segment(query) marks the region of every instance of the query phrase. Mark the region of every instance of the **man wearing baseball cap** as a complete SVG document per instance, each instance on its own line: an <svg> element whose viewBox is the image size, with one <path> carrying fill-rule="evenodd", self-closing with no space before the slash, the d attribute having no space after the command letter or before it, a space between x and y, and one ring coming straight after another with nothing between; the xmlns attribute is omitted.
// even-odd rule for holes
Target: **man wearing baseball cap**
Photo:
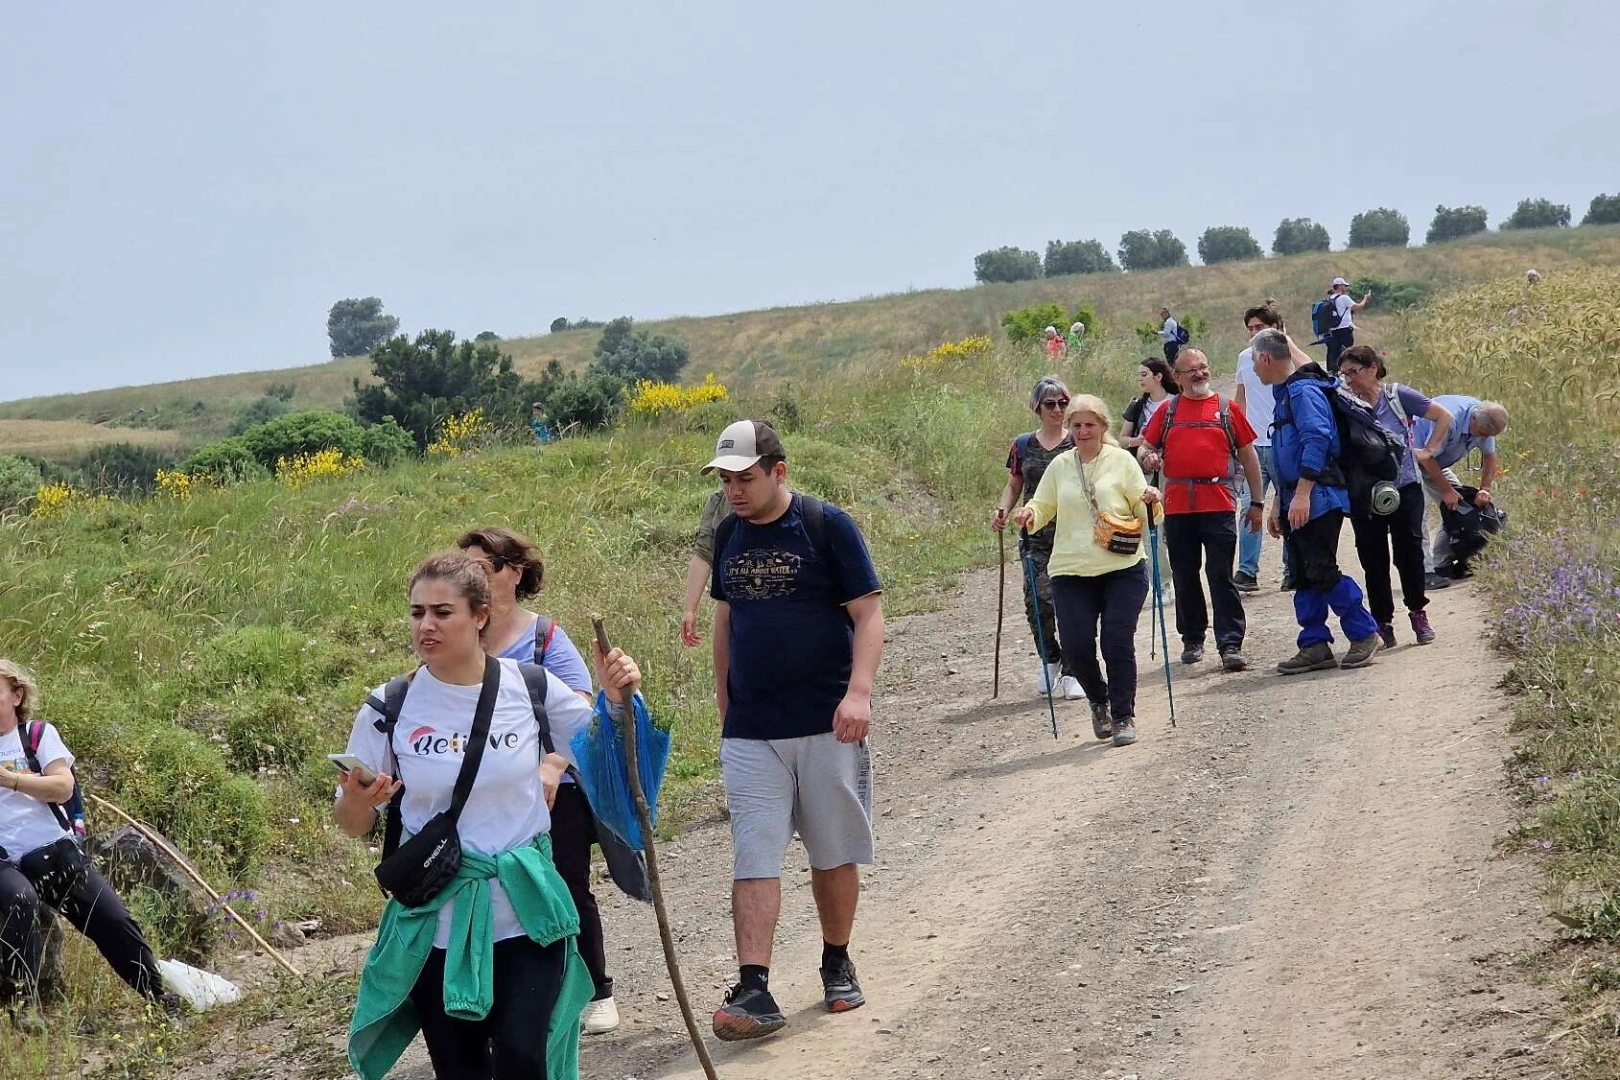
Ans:
<svg viewBox="0 0 1620 1080"><path fill-rule="evenodd" d="M859 866L873 862L871 771L868 747L872 690L884 643L881 587L861 533L845 511L787 488L786 453L775 430L761 421L741 420L724 429L704 473L718 472L729 513L716 525L711 593L717 603L713 641L716 694L723 727L720 755L734 847L732 910L740 976L713 1017L715 1035L726 1042L764 1037L787 1023L767 984L774 934L780 910L782 860L795 830L802 839L811 865L812 890L824 941L820 970L827 1010L841 1013L865 1004L848 951L859 892Z"/></svg>
<svg viewBox="0 0 1620 1080"><path fill-rule="evenodd" d="M1327 337L1327 350L1326 365L1329 373L1336 376L1338 372L1339 359L1344 350L1354 345L1354 332L1353 313L1362 310L1370 300L1371 292L1367 292L1359 302L1353 300L1348 293L1349 282L1341 276L1332 280L1332 295L1333 309L1336 319Z"/></svg>

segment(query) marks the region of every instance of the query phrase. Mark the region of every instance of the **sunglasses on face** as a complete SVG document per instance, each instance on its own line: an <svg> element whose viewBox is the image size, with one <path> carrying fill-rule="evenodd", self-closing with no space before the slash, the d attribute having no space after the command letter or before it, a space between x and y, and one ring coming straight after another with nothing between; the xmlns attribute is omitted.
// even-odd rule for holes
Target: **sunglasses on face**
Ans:
<svg viewBox="0 0 1620 1080"><path fill-rule="evenodd" d="M1070 398L1062 398L1060 399L1046 399L1041 402L1041 408L1051 410L1061 410L1066 408L1070 402Z"/></svg>
<svg viewBox="0 0 1620 1080"><path fill-rule="evenodd" d="M495 555L475 560L487 568L489 573L500 573L510 566L520 565L517 562L501 555Z"/></svg>

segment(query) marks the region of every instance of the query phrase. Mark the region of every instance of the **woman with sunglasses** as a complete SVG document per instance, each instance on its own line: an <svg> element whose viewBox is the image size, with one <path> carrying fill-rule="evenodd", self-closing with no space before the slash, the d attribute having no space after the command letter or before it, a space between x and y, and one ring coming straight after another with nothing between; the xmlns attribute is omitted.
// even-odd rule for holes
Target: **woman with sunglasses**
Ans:
<svg viewBox="0 0 1620 1080"><path fill-rule="evenodd" d="M541 553L531 540L501 526L470 530L457 539L456 546L484 567L490 586L489 622L482 640L487 653L497 658L539 664L588 701L592 698L592 683L583 658L564 630L553 620L523 606L522 602L537 595L543 585L544 569ZM580 913L579 949L594 982L594 997L580 1018L583 1034L602 1034L615 1030L620 1022L611 978L607 972L604 935L598 905L590 885L591 847L596 841L596 821L580 788L566 773L568 748L559 741L560 755L550 755L541 767L545 790L551 807L553 859Z"/></svg>
<svg viewBox="0 0 1620 1080"><path fill-rule="evenodd" d="M1015 438L1007 459L1009 477L992 516L991 529L1000 533L1021 496L1033 495L1051 461L1075 446L1064 426L1063 415L1072 397L1062 381L1050 375L1037 381L1032 390L1029 404L1041 422L1038 428ZM1027 573L1023 577L1027 620L1046 661L1038 681L1038 693L1060 692L1067 701L1084 697L1082 688L1060 650L1048 568L1055 536L1055 525L1050 525L1031 534L1021 534L1019 546L1020 561L1027 556L1034 561L1036 587L1032 593Z"/></svg>

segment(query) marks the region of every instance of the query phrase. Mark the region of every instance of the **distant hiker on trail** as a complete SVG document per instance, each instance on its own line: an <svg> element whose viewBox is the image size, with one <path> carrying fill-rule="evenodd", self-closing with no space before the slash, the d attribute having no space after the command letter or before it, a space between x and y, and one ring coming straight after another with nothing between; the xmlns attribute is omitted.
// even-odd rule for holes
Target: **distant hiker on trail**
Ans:
<svg viewBox="0 0 1620 1080"><path fill-rule="evenodd" d="M1149 588L1144 521L1160 498L1157 490L1148 485L1134 456L1116 444L1110 433L1111 417L1106 403L1090 394L1073 397L1063 417L1075 447L1051 461L1030 502L1013 513L1013 521L1026 530L1056 529L1049 570L1065 659L1077 672L1092 711L1094 737L1123 747L1136 742L1135 713L1137 674L1134 634ZM1098 660L1099 629L1105 676Z"/></svg>
<svg viewBox="0 0 1620 1080"><path fill-rule="evenodd" d="M545 580L542 555L535 543L503 527L486 527L465 532L455 545L482 566L490 584L490 617L482 639L488 655L543 667L587 701L592 700L592 679L580 652L557 621L524 607L521 601L537 596ZM580 916L578 948L594 983L593 997L580 1018L583 1034L600 1034L614 1030L620 1021L607 969L603 930L597 902L591 888L591 848L597 841L597 823L579 785L563 772L570 753L564 748L558 760L540 764L551 806L553 861L567 886Z"/></svg>
<svg viewBox="0 0 1620 1080"><path fill-rule="evenodd" d="M1340 357L1344 351L1354 345L1354 313L1365 308L1371 297L1371 291L1366 292L1360 301L1353 300L1348 293L1349 283L1343 277L1336 277L1332 283L1333 318L1331 331L1327 338L1327 372L1337 375Z"/></svg>
<svg viewBox="0 0 1620 1080"><path fill-rule="evenodd" d="M1052 376L1037 381L1031 392L1031 407L1041 422L1037 430L1016 437L1006 458L1009 477L992 515L991 528L1000 533L1021 497L1032 496L1052 461L1075 446L1063 422L1071 397L1063 382ZM1048 659L1037 681L1037 694L1060 693L1067 700L1078 700L1084 694L1072 666L1060 651L1048 564L1053 550L1055 525L1019 537L1019 558L1028 557L1034 561L1036 591L1032 594L1027 576L1024 584L1026 615L1040 655Z"/></svg>
<svg viewBox="0 0 1620 1080"><path fill-rule="evenodd" d="M119 978L141 995L173 1012L178 1001L166 993L154 953L122 900L81 851L63 807L75 793L74 758L56 728L38 717L39 691L32 677L19 664L0 658L0 1004L10 1010L13 1024L21 1032L39 1034L47 1029L39 1010L39 980L45 941L37 923L41 904L60 914L92 942Z"/></svg>
<svg viewBox="0 0 1620 1080"><path fill-rule="evenodd" d="M1273 445L1280 491L1270 514L1270 530L1288 545L1299 582L1293 601L1300 630L1297 655L1278 664L1280 674L1293 674L1341 666L1354 669L1371 663L1381 644L1377 623L1366 609L1359 585L1337 567L1339 534L1351 504L1339 460L1341 450L1338 423L1328 395L1335 392L1333 379L1280 330L1266 329L1252 339L1254 369L1261 382L1274 390ZM1351 644L1341 664L1335 657L1326 618L1331 607Z"/></svg>
<svg viewBox="0 0 1620 1080"><path fill-rule="evenodd" d="M725 1042L763 1037L782 1028L787 1020L768 988L768 976L781 901L781 867L787 846L796 831L810 857L812 890L824 940L820 968L826 1009L841 1013L865 1004L849 949L860 886L858 866L873 862L871 765L868 744L874 683L885 640L880 583L859 529L842 509L788 490L785 451L776 432L766 423L744 419L725 428L704 474L718 471L731 513L717 527L712 594L717 603L713 642L714 672L723 731L719 755L734 848L732 910L740 976L713 1017L713 1032Z"/></svg>
<svg viewBox="0 0 1620 1080"><path fill-rule="evenodd" d="M697 626L698 608L706 592L712 573L715 535L718 524L729 513L723 490L715 490L704 503L691 550L686 576L680 637L683 644L690 649L701 644L701 635Z"/></svg>
<svg viewBox="0 0 1620 1080"><path fill-rule="evenodd" d="M534 401L531 407L531 413L530 426L537 442L542 445L552 443L557 437L549 420L543 401Z"/></svg>
<svg viewBox="0 0 1620 1080"><path fill-rule="evenodd" d="M1275 492L1277 481L1271 431L1274 402L1272 390L1260 382L1254 371L1252 349L1247 347L1238 355L1234 402L1243 409L1256 435L1255 447L1265 488ZM1241 530L1239 536L1238 570L1234 575L1234 583L1240 592L1249 593L1259 592L1258 576L1263 530ZM1266 328L1283 329L1283 319L1270 302L1245 311L1244 326L1250 338ZM1281 590L1290 592L1296 585L1288 550L1284 544ZM1245 481L1239 489L1242 496L1239 514L1246 513L1248 501L1264 503L1267 493L1248 491Z"/></svg>
<svg viewBox="0 0 1620 1080"><path fill-rule="evenodd" d="M1254 447L1256 436L1242 408L1212 391L1209 361L1201 350L1190 348L1180 352L1174 369L1182 391L1156 412L1144 432L1143 467L1163 471L1165 531L1174 582L1177 631L1183 642L1182 663L1191 664L1202 661L1209 614L1199 576L1201 565L1209 585L1216 643L1225 671L1242 671L1248 666L1241 652L1246 629L1242 600L1232 578L1237 547L1236 503L1233 490L1235 465L1241 465L1250 493L1261 489L1260 463ZM1262 528L1262 503L1251 494L1244 529Z"/></svg>
<svg viewBox="0 0 1620 1080"><path fill-rule="evenodd" d="M1048 356L1049 362L1055 363L1060 361L1065 357L1067 350L1067 343L1054 326L1046 326L1044 333L1044 347Z"/></svg>
<svg viewBox="0 0 1620 1080"><path fill-rule="evenodd" d="M1430 419L1433 430L1429 442L1433 446L1442 441L1452 419L1442 406L1410 387L1383 380L1388 376L1386 364L1376 351L1367 346L1353 346L1340 357L1340 377L1353 394L1374 406L1379 424L1399 436L1405 445L1395 485L1399 493L1399 507L1389 514L1378 514L1370 506L1352 506L1351 519L1358 557L1365 575L1368 602L1385 649L1397 644L1393 624L1394 604L1390 573L1391 557L1399 575L1404 603L1417 644L1429 644L1436 638L1426 612L1423 523L1425 507L1423 492L1414 455L1414 428L1420 417Z"/></svg>
<svg viewBox="0 0 1620 1080"><path fill-rule="evenodd" d="M1167 363L1174 364L1180 350L1191 339L1188 330L1177 322L1172 316L1169 308L1161 306L1159 310L1160 327L1157 333L1162 342L1164 357Z"/></svg>
<svg viewBox="0 0 1620 1080"><path fill-rule="evenodd" d="M1162 360L1150 357L1143 360L1138 369L1137 376L1140 394L1127 405L1122 416L1122 430L1117 443L1124 448L1134 450L1142 445L1142 435L1153 415L1171 395L1180 393L1171 365Z"/></svg>
<svg viewBox="0 0 1620 1080"><path fill-rule="evenodd" d="M1495 438L1506 430L1509 418L1507 409L1498 403L1461 395L1439 395L1432 400L1445 409L1453 422L1439 438L1435 434L1435 425L1427 419L1418 421L1414 429L1414 439L1425 446L1414 455L1423 472L1424 491L1430 502L1454 512L1461 507L1460 481L1453 468L1476 449L1480 452L1480 477L1473 505L1477 510L1494 506L1491 488L1500 470ZM1443 527L1436 532L1428 552L1429 588L1445 588L1460 569L1453 563L1451 534Z"/></svg>
<svg viewBox="0 0 1620 1080"><path fill-rule="evenodd" d="M384 856L376 871L392 891L361 977L348 1043L350 1064L363 1080L381 1080L420 1029L439 1080L577 1080L581 1012L592 998L592 979L576 948L579 917L554 863L551 813L545 788L541 712L552 743L563 748L592 721L593 708L553 673L486 654L484 640L491 613L491 587L483 565L462 551L428 557L412 572L408 592L412 643L421 665L410 675L376 688L356 715L346 750L364 767L345 769L332 812L342 831L362 838L385 816ZM636 663L617 648L605 655L592 643L597 678L612 721L622 717L642 678ZM460 868L443 862L441 850L459 840Z"/></svg>
<svg viewBox="0 0 1620 1080"><path fill-rule="evenodd" d="M1083 322L1076 321L1070 325L1066 343L1066 352L1071 353L1077 352L1083 347L1086 328Z"/></svg>

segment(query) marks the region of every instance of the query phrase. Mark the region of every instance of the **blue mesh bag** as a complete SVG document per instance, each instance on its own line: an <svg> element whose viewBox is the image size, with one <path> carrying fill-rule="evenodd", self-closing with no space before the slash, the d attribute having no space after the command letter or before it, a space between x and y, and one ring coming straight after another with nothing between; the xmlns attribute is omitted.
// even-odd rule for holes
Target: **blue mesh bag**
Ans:
<svg viewBox="0 0 1620 1080"><path fill-rule="evenodd" d="M621 730L608 714L605 695L598 690L595 715L590 725L576 734L570 744L577 763L578 776L596 819L636 852L646 849L631 792ZM658 813L658 796L666 770L671 746L671 735L657 728L639 692L631 698L641 786L648 802L651 820L656 824Z"/></svg>

